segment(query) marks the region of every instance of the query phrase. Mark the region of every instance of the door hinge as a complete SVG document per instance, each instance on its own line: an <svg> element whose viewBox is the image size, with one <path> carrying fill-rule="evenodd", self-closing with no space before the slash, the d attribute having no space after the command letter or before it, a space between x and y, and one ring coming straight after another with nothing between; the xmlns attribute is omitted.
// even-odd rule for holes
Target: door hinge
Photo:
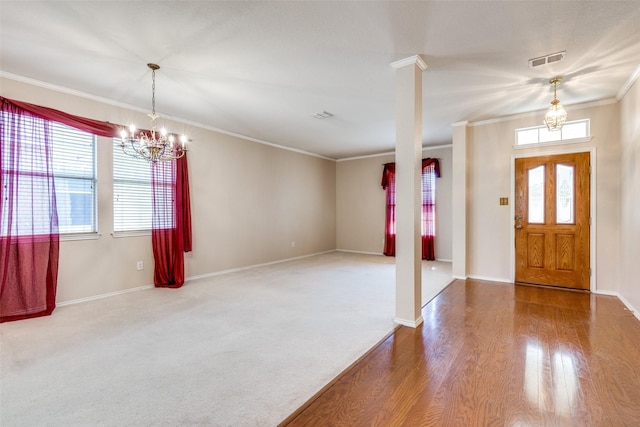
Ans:
<svg viewBox="0 0 640 427"><path fill-rule="evenodd" d="M589 277L593 276L592 275L592 270L593 269L589 268Z"/></svg>

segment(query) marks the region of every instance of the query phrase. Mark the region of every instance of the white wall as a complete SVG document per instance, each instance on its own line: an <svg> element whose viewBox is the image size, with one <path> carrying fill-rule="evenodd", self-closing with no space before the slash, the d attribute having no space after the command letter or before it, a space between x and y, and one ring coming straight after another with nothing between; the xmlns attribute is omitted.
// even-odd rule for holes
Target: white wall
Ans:
<svg viewBox="0 0 640 427"><path fill-rule="evenodd" d="M468 226L467 244L469 276L501 281L512 281L511 251L513 244L511 230L514 224L510 207L513 202L512 185L512 170L513 156L534 155L565 150L596 150L596 174L592 176L597 204L595 215L596 237L596 285L598 290L618 291L619 278L618 255L620 227L618 223L620 202L619 175L620 138L619 103L610 103L589 108L569 109L569 120L591 118L591 141L577 144L566 144L542 148L514 149L515 129L540 125L543 114L487 123L476 123L471 125L468 159L469 175ZM499 197L509 197L510 206L499 206Z"/></svg>
<svg viewBox="0 0 640 427"><path fill-rule="evenodd" d="M385 192L381 186L383 164L394 161L394 155L386 155L346 160L337 162L336 177L337 249L381 254L383 250L385 213ZM451 228L451 213L452 151L451 147L423 150L423 158L432 157L440 159L441 177L436 180L436 227L435 250L437 259L450 260L452 251Z"/></svg>
<svg viewBox="0 0 640 427"><path fill-rule="evenodd" d="M193 252L185 254L186 277L195 276L336 249L336 221L336 169L334 161L260 144L197 127L168 121L167 127L179 133L184 132L193 139L188 156L189 160L193 235ZM151 236L116 238L111 236L113 220L112 163L111 138L98 138L98 237L91 240L61 241L57 301L62 302L153 284ZM5 97L58 109L73 114L114 123L147 123L148 119L145 114L85 98L3 78L0 83ZM145 270L136 272L137 260L144 260Z"/></svg>
<svg viewBox="0 0 640 427"><path fill-rule="evenodd" d="M619 294L631 304L636 311L636 316L640 317L640 84L637 80L621 101L621 134L620 193L620 282Z"/></svg>

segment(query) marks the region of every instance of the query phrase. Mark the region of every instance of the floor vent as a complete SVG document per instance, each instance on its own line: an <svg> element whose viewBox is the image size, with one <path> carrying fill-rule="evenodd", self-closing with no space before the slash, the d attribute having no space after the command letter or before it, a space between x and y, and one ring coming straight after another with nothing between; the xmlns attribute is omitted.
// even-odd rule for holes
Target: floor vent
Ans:
<svg viewBox="0 0 640 427"><path fill-rule="evenodd" d="M529 68L537 68L537 67L562 61L565 57L566 51L555 53L536 58L528 60Z"/></svg>

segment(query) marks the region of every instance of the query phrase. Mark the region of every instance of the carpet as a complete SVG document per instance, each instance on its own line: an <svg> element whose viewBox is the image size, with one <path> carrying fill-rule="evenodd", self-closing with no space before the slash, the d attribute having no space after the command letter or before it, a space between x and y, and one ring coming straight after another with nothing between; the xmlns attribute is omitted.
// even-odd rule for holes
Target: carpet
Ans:
<svg viewBox="0 0 640 427"><path fill-rule="evenodd" d="M52 316L1 324L0 329L0 423L3 427L18 426L276 426L393 329L395 268L393 258L340 252L333 252L300 259L190 281L181 289L149 289L58 308ZM431 283L424 296L435 294L451 280L446 273L447 262L442 264L444 283ZM424 275L439 263L423 263Z"/></svg>

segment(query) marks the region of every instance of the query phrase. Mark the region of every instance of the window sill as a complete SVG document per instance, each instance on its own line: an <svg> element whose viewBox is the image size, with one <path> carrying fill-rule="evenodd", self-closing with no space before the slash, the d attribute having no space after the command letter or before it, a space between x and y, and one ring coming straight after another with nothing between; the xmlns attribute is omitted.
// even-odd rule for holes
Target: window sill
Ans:
<svg viewBox="0 0 640 427"><path fill-rule="evenodd" d="M94 240L98 239L103 235L100 233L95 232L91 233L78 233L60 234L60 241L69 241L90 240Z"/></svg>
<svg viewBox="0 0 640 427"><path fill-rule="evenodd" d="M560 145L575 144L580 143L589 142L593 139L593 135L588 137L578 138L561 140L557 141L543 142L529 144L515 145L514 146L515 149L521 149L541 147Z"/></svg>
<svg viewBox="0 0 640 427"><path fill-rule="evenodd" d="M115 231L110 234L114 238L121 238L136 237L151 236L151 230L138 230L134 231Z"/></svg>

